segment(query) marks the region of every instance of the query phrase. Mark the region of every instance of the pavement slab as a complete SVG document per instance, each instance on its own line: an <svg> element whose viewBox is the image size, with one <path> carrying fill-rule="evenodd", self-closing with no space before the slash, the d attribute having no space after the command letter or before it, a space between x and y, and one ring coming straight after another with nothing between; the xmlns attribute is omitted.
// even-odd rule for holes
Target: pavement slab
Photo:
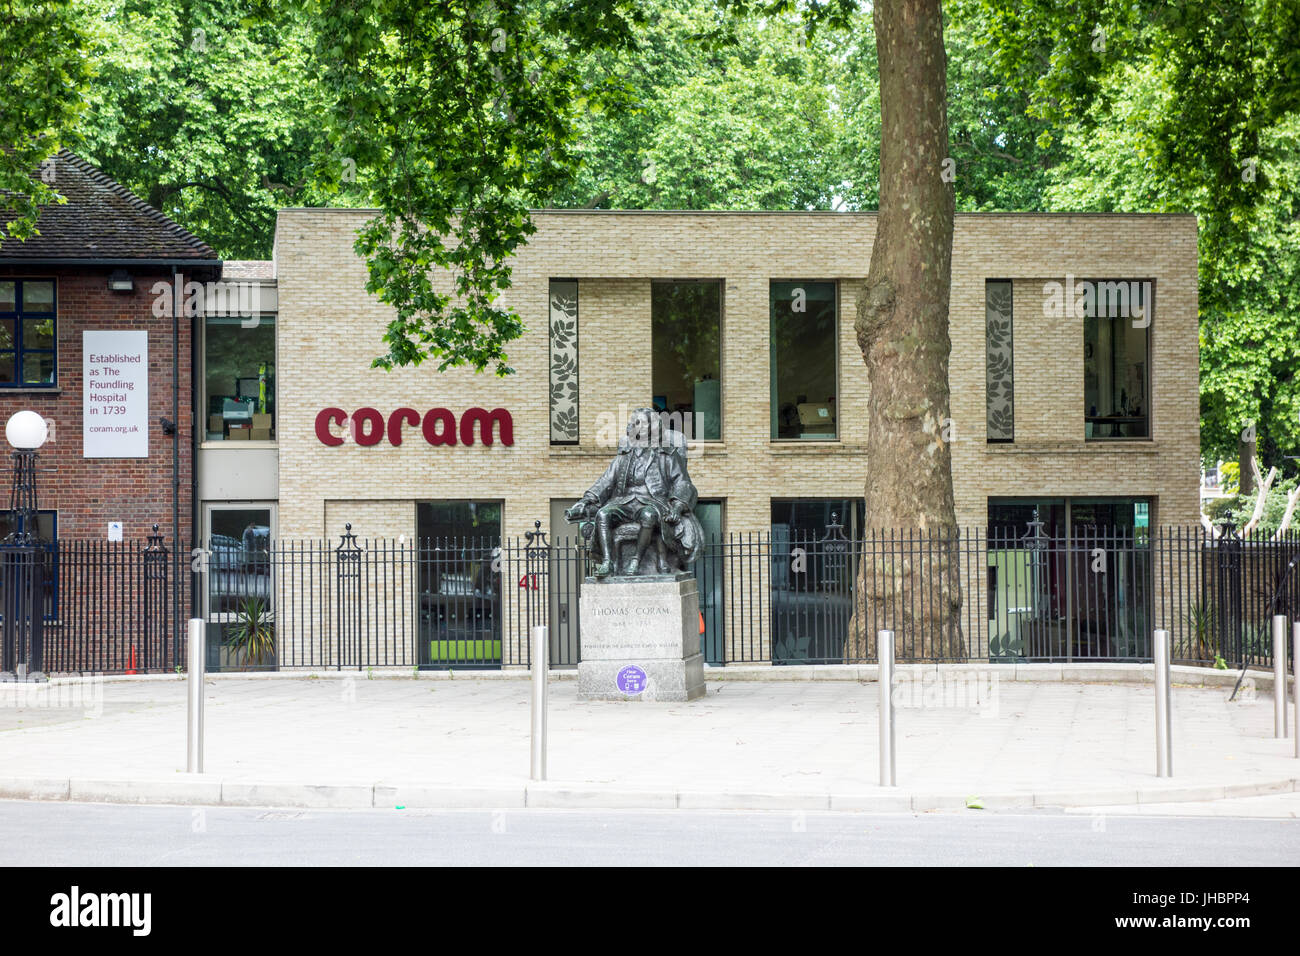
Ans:
<svg viewBox="0 0 1300 956"><path fill-rule="evenodd" d="M977 703L960 695L916 694L897 710L897 788L878 787L877 684L852 680L712 681L704 698L690 703L580 701L575 680L550 683L548 781L529 783L530 686L527 680L370 678L362 675L330 679L210 677L205 683L205 775L185 775L186 679L88 682L75 695L53 686L45 703L32 690L0 685L0 797L135 802L306 806L378 806L405 799L424 806L563 806L836 809L910 806L914 811L961 807L972 799L988 808L1157 804L1294 792L1300 769L1292 740L1273 738L1272 698L1259 694L1229 702L1229 688L1176 686L1173 692L1173 778L1155 777L1154 692L1151 684L1002 680Z"/></svg>

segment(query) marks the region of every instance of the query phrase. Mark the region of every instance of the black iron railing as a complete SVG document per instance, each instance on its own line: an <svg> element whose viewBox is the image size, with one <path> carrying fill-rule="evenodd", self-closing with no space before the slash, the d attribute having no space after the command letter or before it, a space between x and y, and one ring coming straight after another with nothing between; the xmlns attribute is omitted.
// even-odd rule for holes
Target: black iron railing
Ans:
<svg viewBox="0 0 1300 956"><path fill-rule="evenodd" d="M951 533L876 531L852 537L835 523L815 533L738 533L709 539L693 571L698 583L702 651L710 664L831 664L875 661L874 635L883 627L895 631L899 660L1012 662L1149 661L1154 628L1172 632L1175 662L1225 667L1271 666L1270 617L1300 618L1300 536L1213 537L1200 528L1077 528L1069 537L975 529ZM526 536L364 540L347 529L335 540L259 539L251 548L220 539L199 552L191 567L198 614L207 621L208 663L212 670L527 667L532 625L549 625L552 667L575 667L581 658L581 595L593 566L582 537L549 538L538 526ZM64 540L43 551L42 668L46 673L164 671L184 663L183 623L191 608L174 606L171 585L177 558L155 533L146 544ZM33 578L28 561L0 562L0 594L18 594ZM262 645L247 643L250 628L262 634ZM0 617L17 615L6 598Z"/></svg>
<svg viewBox="0 0 1300 956"><path fill-rule="evenodd" d="M0 549L1 630L8 635L26 632L29 636L6 654L4 670L11 673L19 663L28 671L54 675L72 673L139 673L171 671L183 657L179 633L189 607L174 608L171 585L175 573L174 556L156 532L145 542L120 542L73 540L42 542L32 549ZM39 601L31 600L34 585L40 589Z"/></svg>

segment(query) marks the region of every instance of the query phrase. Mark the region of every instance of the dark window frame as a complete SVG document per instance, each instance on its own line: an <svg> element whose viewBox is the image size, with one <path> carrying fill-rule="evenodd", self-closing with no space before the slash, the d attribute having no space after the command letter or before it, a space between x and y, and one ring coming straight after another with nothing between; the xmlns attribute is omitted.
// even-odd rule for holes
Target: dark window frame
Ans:
<svg viewBox="0 0 1300 956"><path fill-rule="evenodd" d="M650 279L650 302L649 329L651 392L646 405L657 410L672 413L672 409L661 410L657 409L654 399L655 391L654 332L655 328L654 305L656 285L718 285L718 335L717 358L719 399L718 404L718 438L703 438L693 419L690 440L696 442L724 443L726 439L725 407L725 369L727 302L727 280L722 277L657 277Z"/></svg>
<svg viewBox="0 0 1300 956"><path fill-rule="evenodd" d="M840 346L842 299L842 283L836 278L769 278L769 402L771 406L777 404L776 385L777 358L775 348L775 304L772 291L774 285L791 283L828 284L834 288L833 348L835 359L834 381L835 411L835 431L831 435L805 438L799 437L782 437L773 433L769 424L769 442L802 443L818 441L829 442L840 442L842 438L839 426L839 404L841 377Z"/></svg>
<svg viewBox="0 0 1300 956"><path fill-rule="evenodd" d="M1083 389L1085 434L1084 441L1088 443L1129 442L1154 442L1155 406L1156 402L1154 380L1155 331L1154 318L1157 296L1157 280L1153 277L1134 277L1124 278L1090 278L1084 281L1092 282L1096 290L1104 283L1123 282L1149 286L1150 300L1147 304L1147 324L1145 328L1145 408L1143 416L1145 423L1145 434L1132 436L1120 435L1099 435L1095 433L1098 429L1094 427L1094 434L1089 437L1086 433L1088 415L1087 396L1087 375L1085 366ZM1087 360L1086 351L1088 345L1087 322L1090 317L1096 320L1096 316L1085 316L1083 331L1084 336L1085 364ZM1099 296L1095 301L1095 305L1100 305ZM1107 423L1101 423L1103 429Z"/></svg>
<svg viewBox="0 0 1300 956"><path fill-rule="evenodd" d="M814 526L818 540L826 534L827 521L832 513L838 514L839 522L845 536L852 540L859 540L864 533L866 517L865 510L865 499L860 496L810 495L803 496L793 495L775 495L768 498L769 518L768 527L769 533L773 525L779 523L772 520L771 515L776 508L789 508L790 517L794 518L794 508L802 506L823 506L823 523ZM847 513L832 512L827 507L843 502Z"/></svg>
<svg viewBox="0 0 1300 956"><path fill-rule="evenodd" d="M0 382L0 389L54 389L58 387L58 316L59 294L57 277L7 277L0 277L0 282L15 282L14 310L0 310L0 321L14 321L14 336L12 353L14 360L14 382ZM54 345L50 348L24 348L24 319L49 319L53 321L52 337ZM24 287L26 283L46 283L51 283L53 299L51 311L28 312L25 308ZM24 381L23 369L24 357L29 354L51 356L52 370L50 381L30 382ZM3 350L1 355L11 350Z"/></svg>
<svg viewBox="0 0 1300 956"><path fill-rule="evenodd" d="M208 364L209 333L214 319L230 318L230 316L204 313L198 325L200 339L199 355L201 366L195 373L198 395L196 411L200 416L196 424L196 434L205 442L229 441L223 421L222 439L207 438L211 416L215 414L211 409L212 394L208 390ZM258 324L265 322L273 327L271 358L269 362L269 412L271 416L271 444L278 444L279 406L278 381L279 356L278 347L279 315L278 310L257 312ZM265 441L259 440L255 447L266 447ZM238 394L238 379L235 390ZM251 380L253 376L245 376Z"/></svg>

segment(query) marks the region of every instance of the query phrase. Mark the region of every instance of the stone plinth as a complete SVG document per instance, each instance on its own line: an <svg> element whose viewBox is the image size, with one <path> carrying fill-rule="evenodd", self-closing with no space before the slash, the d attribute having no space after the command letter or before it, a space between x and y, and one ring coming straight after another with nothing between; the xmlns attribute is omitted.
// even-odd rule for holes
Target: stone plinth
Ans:
<svg viewBox="0 0 1300 956"><path fill-rule="evenodd" d="M705 690L699 631L699 600L694 576L685 574L646 578L621 578L604 581L587 579L581 591L580 628L579 698L583 700L633 700L688 701L704 696Z"/></svg>

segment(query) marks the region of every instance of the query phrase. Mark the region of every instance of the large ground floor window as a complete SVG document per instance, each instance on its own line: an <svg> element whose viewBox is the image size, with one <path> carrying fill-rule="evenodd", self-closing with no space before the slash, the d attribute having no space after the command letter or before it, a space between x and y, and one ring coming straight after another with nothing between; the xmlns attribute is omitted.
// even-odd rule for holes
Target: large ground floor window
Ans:
<svg viewBox="0 0 1300 956"><path fill-rule="evenodd" d="M264 635L274 644L275 613L271 555L274 506L268 503L211 503L204 507L204 547L207 564L206 619L208 623L208 667L212 670L274 667L276 655L260 637Z"/></svg>
<svg viewBox="0 0 1300 956"><path fill-rule="evenodd" d="M57 513L51 510L37 511L35 527L31 529L34 533L44 556L41 572L41 584L45 608L43 617L47 621L55 621L58 616L58 595L59 569L57 543ZM0 512L0 550L11 535L23 530L21 522L12 511Z"/></svg>
<svg viewBox="0 0 1300 956"><path fill-rule="evenodd" d="M479 666L499 666L501 662L501 567L500 556L502 507L499 501L442 500L417 503L417 568L420 665L424 667Z"/></svg>
<svg viewBox="0 0 1300 956"><path fill-rule="evenodd" d="M859 538L864 520L864 500L860 498L840 499L773 499L771 503L771 654L773 664L818 663L837 663L843 660L844 643L852 616L854 561L855 550L849 544Z"/></svg>
<svg viewBox="0 0 1300 956"><path fill-rule="evenodd" d="M986 609L990 631L990 658L999 659L1071 660L1077 657L1123 659L1149 656L1152 584L1150 533L1153 503L1149 498L989 498L988 557Z"/></svg>

